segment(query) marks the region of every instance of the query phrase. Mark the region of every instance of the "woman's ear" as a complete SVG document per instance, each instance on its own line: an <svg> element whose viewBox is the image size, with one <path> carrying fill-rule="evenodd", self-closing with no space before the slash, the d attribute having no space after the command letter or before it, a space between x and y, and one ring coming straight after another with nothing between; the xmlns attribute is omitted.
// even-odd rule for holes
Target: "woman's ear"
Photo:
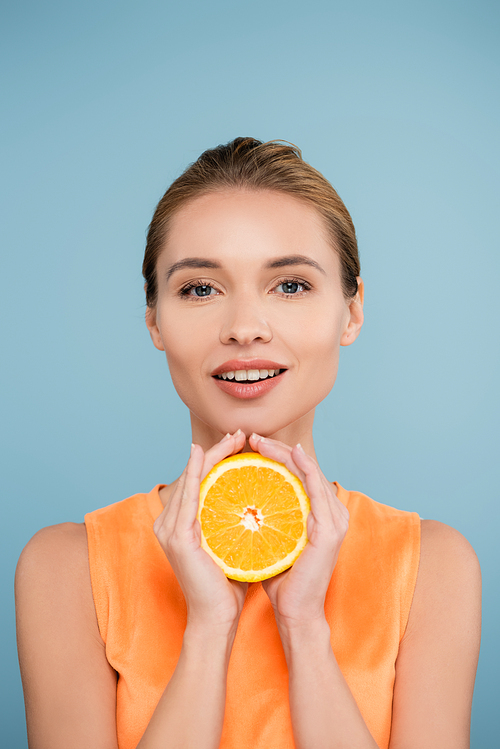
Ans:
<svg viewBox="0 0 500 749"><path fill-rule="evenodd" d="M350 345L358 336L364 320L363 308L364 296L364 285L361 277L357 277L358 286L358 290L354 298L349 304L349 320L340 340L340 345L345 346Z"/></svg>
<svg viewBox="0 0 500 749"><path fill-rule="evenodd" d="M151 338L155 347L159 350L164 351L164 347L159 329L157 323L156 308L152 308L148 306L146 311L145 318L146 324L148 328Z"/></svg>

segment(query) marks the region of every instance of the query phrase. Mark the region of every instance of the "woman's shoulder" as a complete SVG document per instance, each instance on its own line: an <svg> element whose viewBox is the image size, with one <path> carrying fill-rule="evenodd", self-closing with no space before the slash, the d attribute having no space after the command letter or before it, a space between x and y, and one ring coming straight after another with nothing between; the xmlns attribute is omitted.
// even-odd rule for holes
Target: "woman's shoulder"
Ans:
<svg viewBox="0 0 500 749"><path fill-rule="evenodd" d="M428 519L421 519L421 542L419 571L417 583L420 587L449 588L450 583L454 581L460 589L467 587L474 589L480 588L481 576L479 560L471 544L464 535L454 528L439 521Z"/></svg>
<svg viewBox="0 0 500 749"><path fill-rule="evenodd" d="M470 629L476 630L480 623L481 581L481 572L478 558L472 546L462 533L445 523L428 519L421 519L421 532L420 555L417 579L405 637L406 641L419 631L426 631L430 636L437 631L446 631L445 622L455 621L464 623L469 620Z"/></svg>
<svg viewBox="0 0 500 749"><path fill-rule="evenodd" d="M16 580L26 577L39 577L52 571L64 574L68 571L68 567L74 572L88 566L87 535L84 523L66 522L45 527L36 532L23 549L19 558L16 573Z"/></svg>
<svg viewBox="0 0 500 749"><path fill-rule="evenodd" d="M127 544L126 535L136 531L141 526L151 527L155 514L159 514L161 507L158 491L162 485L158 485L151 492L137 494L87 513L83 523L65 522L45 527L36 532L24 547L19 558L16 570L16 594L21 587L29 592L30 586L57 586L58 591L63 591L66 585L76 589L80 588L86 597L91 590L90 566L89 553L93 551L101 536L121 538L123 543Z"/></svg>
<svg viewBox="0 0 500 749"><path fill-rule="evenodd" d="M481 575L478 559L469 541L456 529L438 521L421 519L421 548L418 575L406 629L400 645L396 666L391 744L402 746L406 740L410 725L412 734L422 746L429 745L430 735L435 738L444 727L446 734L442 736L447 746L465 746L465 738L469 730L463 718L470 714L475 676L479 652L481 623Z"/></svg>
<svg viewBox="0 0 500 749"><path fill-rule="evenodd" d="M66 616L73 616L77 610L84 616L95 618L90 579L86 528L84 523L65 522L60 524L45 527L38 531L28 542L21 553L16 570L15 581L16 606L22 622L24 613L30 613L36 616L45 610L49 601L53 611L58 610L62 626Z"/></svg>
<svg viewBox="0 0 500 749"><path fill-rule="evenodd" d="M31 647L34 640L41 636L50 640L50 632L65 633L83 631L93 634L94 641L102 645L97 626L90 579L86 529L83 523L68 522L41 528L28 542L21 553L15 573L15 588L18 640L21 650L25 641Z"/></svg>
<svg viewBox="0 0 500 749"><path fill-rule="evenodd" d="M86 529L84 524L68 522L46 527L34 534L21 553L17 567L15 585L18 653L26 703L29 736L45 746L53 744L55 737L58 746L64 744L63 734L68 724L61 720L61 704L76 726L85 726L84 730L91 746L116 746L116 674L106 659L105 646L98 627L90 580Z"/></svg>
<svg viewBox="0 0 500 749"><path fill-rule="evenodd" d="M429 549L442 550L451 550L462 555L468 555L469 558L478 560L472 546L463 534L456 529L442 522L430 519L425 519L421 518L421 535L422 541Z"/></svg>

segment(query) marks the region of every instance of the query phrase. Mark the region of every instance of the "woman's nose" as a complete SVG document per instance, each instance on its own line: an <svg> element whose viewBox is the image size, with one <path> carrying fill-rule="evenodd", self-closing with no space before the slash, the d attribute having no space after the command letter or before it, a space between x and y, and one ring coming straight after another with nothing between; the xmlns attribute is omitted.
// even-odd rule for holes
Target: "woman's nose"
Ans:
<svg viewBox="0 0 500 749"><path fill-rule="evenodd" d="M221 342L226 344L235 342L241 345L247 345L256 340L264 342L269 342L272 338L272 331L267 321L265 320L264 311L258 304L247 302L233 305L227 309L223 322L221 326L220 337Z"/></svg>

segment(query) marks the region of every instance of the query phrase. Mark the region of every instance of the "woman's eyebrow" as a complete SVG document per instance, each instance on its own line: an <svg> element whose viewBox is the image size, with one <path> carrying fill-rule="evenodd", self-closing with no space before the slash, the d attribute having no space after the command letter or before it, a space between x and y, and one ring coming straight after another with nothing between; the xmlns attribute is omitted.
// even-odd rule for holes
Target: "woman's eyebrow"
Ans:
<svg viewBox="0 0 500 749"><path fill-rule="evenodd" d="M220 264L214 261L204 258L199 258L194 257L190 258L185 258L182 260L176 262L169 267L166 274L166 281L168 281L171 276L175 271L187 268L209 268L214 269L221 268Z"/></svg>
<svg viewBox="0 0 500 749"><path fill-rule="evenodd" d="M281 267L301 265L308 265L317 269L321 272L326 275L325 270L315 261L307 256L299 255L289 255L276 258L267 262L264 267L267 269L281 268ZM200 268L221 269L221 263L205 258L190 257L192 258L185 258L172 264L167 270L166 277L167 282L174 272L186 268Z"/></svg>
<svg viewBox="0 0 500 749"><path fill-rule="evenodd" d="M270 261L264 266L267 268L278 268L287 266L304 265L309 265L317 269L321 272L326 275L326 271L315 261L307 256L299 255L292 255L288 256L284 256Z"/></svg>

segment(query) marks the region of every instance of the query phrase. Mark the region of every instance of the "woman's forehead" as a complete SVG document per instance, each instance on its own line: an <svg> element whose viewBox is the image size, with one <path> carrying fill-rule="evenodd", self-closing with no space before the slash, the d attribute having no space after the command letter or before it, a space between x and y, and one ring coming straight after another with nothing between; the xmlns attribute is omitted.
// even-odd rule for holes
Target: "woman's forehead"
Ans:
<svg viewBox="0 0 500 749"><path fill-rule="evenodd" d="M282 256L300 255L313 258L318 263L317 256L321 257L324 263L336 265L336 253L332 251L332 244L322 217L315 207L289 195L273 191L239 190L232 189L199 196L180 208L171 218L163 254L164 263L175 263L187 257L200 256L219 257L223 261L244 257L263 263Z"/></svg>
<svg viewBox="0 0 500 749"><path fill-rule="evenodd" d="M311 223L313 225L321 225L323 220L318 210L310 203L301 198L280 191L259 189L251 189L242 187L215 190L192 198L176 210L170 223L172 228L193 221L213 223L223 220L230 221L233 216L238 221L245 217L265 224L269 216L274 216L278 221L280 216L296 216L298 221Z"/></svg>

